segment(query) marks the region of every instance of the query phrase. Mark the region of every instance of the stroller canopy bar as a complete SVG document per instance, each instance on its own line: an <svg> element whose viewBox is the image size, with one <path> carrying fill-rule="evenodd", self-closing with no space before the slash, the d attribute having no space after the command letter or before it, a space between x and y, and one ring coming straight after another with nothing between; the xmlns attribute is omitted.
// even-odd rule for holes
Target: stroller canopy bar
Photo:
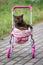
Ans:
<svg viewBox="0 0 43 65"><path fill-rule="evenodd" d="M31 13L32 11L32 6L14 6L13 8L12 6L12 11L13 11L18 8L29 8Z"/></svg>

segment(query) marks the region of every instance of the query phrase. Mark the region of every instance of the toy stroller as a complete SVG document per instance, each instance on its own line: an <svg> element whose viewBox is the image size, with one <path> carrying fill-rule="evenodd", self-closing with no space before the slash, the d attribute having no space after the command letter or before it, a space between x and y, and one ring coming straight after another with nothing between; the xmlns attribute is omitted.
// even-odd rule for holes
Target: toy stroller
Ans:
<svg viewBox="0 0 43 65"><path fill-rule="evenodd" d="M34 29L28 28L28 30L24 30L24 31L18 29L14 26L14 18L13 15L14 15L14 10L18 8L29 8L30 9L30 23L32 27L32 7L31 6L15 6L12 8L12 32L11 32L10 47L8 48L7 55L8 58L10 58L12 52L12 49L13 49L13 43L20 44L23 42L24 44L26 42L29 40L29 36L31 39L30 39L31 40L32 50L31 52L32 52L32 58L34 58L35 57L35 44L34 44L35 43L33 37L32 31ZM12 42L12 40L14 41ZM26 31L24 32L24 31ZM22 33L24 33L22 34Z"/></svg>

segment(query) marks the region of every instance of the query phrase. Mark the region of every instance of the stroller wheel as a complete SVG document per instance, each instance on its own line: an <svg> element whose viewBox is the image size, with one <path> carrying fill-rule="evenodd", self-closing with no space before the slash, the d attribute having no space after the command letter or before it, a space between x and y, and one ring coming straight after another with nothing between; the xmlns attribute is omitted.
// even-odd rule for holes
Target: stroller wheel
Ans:
<svg viewBox="0 0 43 65"><path fill-rule="evenodd" d="M12 50L9 48L7 53L7 57L10 58L11 54L10 51Z"/></svg>
<svg viewBox="0 0 43 65"><path fill-rule="evenodd" d="M7 53L7 57L10 58L11 57L12 47L9 47Z"/></svg>
<svg viewBox="0 0 43 65"><path fill-rule="evenodd" d="M35 58L35 46L33 46L32 49L32 58Z"/></svg>

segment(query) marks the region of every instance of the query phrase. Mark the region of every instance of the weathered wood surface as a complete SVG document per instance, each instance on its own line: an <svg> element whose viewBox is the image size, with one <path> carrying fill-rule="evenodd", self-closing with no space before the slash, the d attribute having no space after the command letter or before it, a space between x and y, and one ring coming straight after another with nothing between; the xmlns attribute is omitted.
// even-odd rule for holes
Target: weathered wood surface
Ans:
<svg viewBox="0 0 43 65"><path fill-rule="evenodd" d="M23 46L19 45L15 45L13 51L12 55L10 59L8 59L6 55L8 55L6 53L9 46L9 41L10 37L5 38L3 41L0 41L0 65L43 65L43 23L41 23L39 24L34 26L33 29L33 34L35 41L36 50L35 54L35 58L33 60L30 53L29 52L30 48L29 50L30 44L28 43L21 45Z"/></svg>

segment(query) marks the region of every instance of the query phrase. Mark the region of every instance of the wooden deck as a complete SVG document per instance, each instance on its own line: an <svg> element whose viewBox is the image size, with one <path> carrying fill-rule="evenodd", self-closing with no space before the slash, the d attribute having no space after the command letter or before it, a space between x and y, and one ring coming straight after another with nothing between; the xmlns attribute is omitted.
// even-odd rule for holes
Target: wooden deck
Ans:
<svg viewBox="0 0 43 65"><path fill-rule="evenodd" d="M33 29L33 33L35 41L36 50L35 54L35 58L33 60L32 58L30 52L29 54L30 48L30 43L28 43L21 45L15 45L13 51L11 58L9 58L8 60L7 55L6 53L9 46L9 41L10 37L5 38L3 41L0 41L0 65L43 65L43 23L39 23L41 24L36 25L32 28L35 28Z"/></svg>

